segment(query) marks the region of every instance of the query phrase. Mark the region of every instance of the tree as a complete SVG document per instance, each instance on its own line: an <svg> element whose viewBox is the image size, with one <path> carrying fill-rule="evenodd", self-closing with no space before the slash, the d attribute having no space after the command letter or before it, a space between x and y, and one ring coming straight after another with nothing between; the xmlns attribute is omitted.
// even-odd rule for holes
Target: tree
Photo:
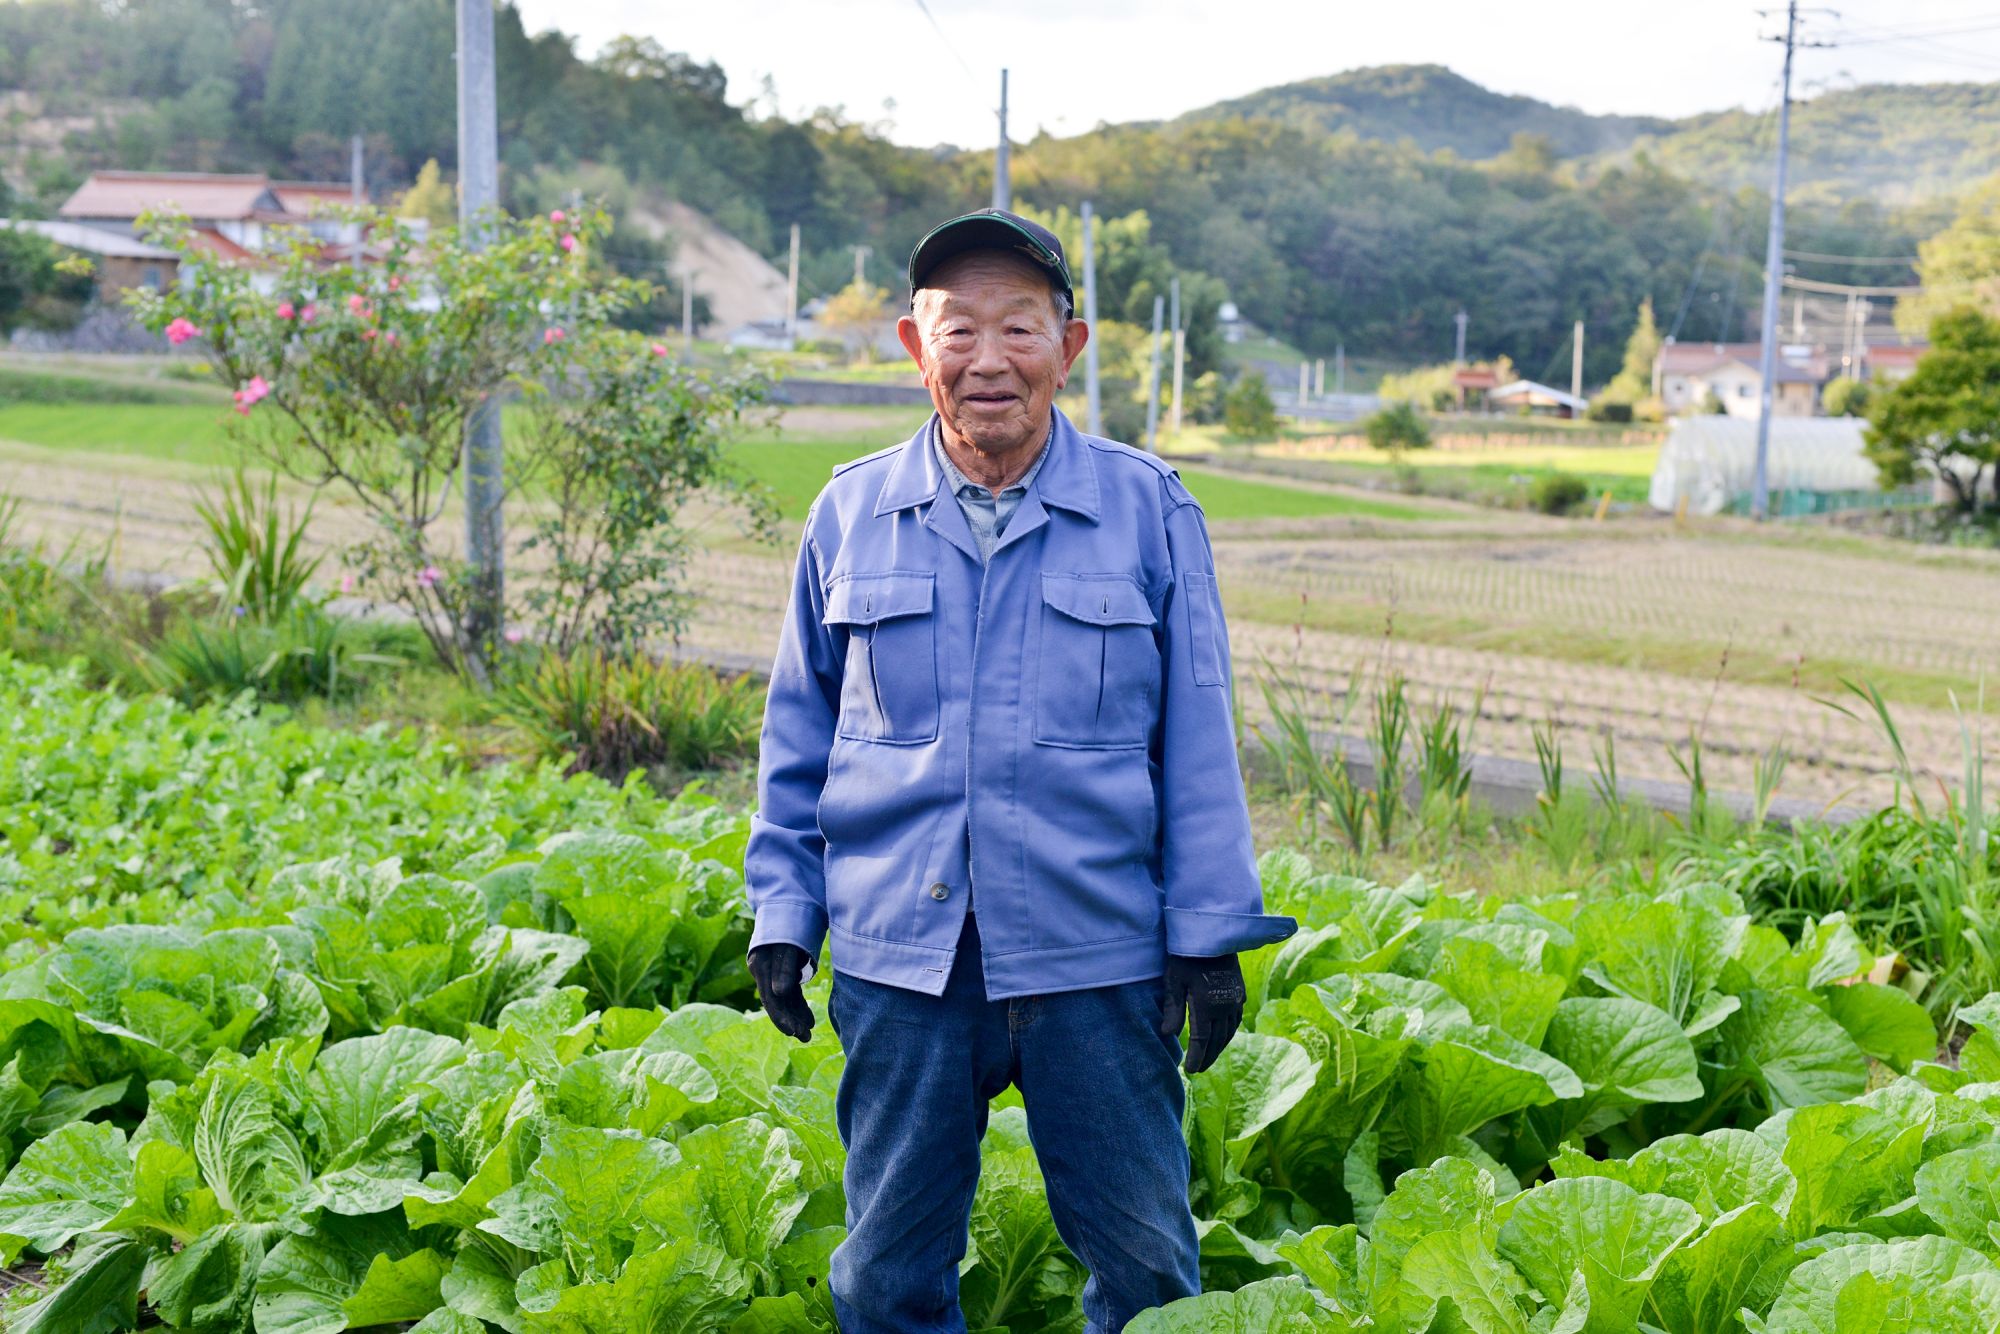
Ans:
<svg viewBox="0 0 2000 1334"><path fill-rule="evenodd" d="M1278 429L1276 408L1266 378L1259 372L1252 369L1242 373L1228 391L1224 401L1224 421L1229 434L1248 439L1268 439L1276 435Z"/></svg>
<svg viewBox="0 0 2000 1334"><path fill-rule="evenodd" d="M1872 386L1867 382L1844 376L1829 381L1822 391L1821 398L1822 405L1828 416L1864 417L1872 393Z"/></svg>
<svg viewBox="0 0 2000 1334"><path fill-rule="evenodd" d="M1886 489L1936 475L1952 493L1959 511L1969 513L1977 509L1985 470L2000 460L2000 319L1968 306L1950 310L1933 321L1929 333L1931 345L1908 378L1876 397L1868 407L1864 446Z"/></svg>
<svg viewBox="0 0 2000 1334"><path fill-rule="evenodd" d="M1946 229L1919 245L1917 271L1922 290L1897 301L1894 318L1897 327L1907 333L1919 333L1937 318L1963 305L2000 316L2000 173L1966 196L1953 223Z"/></svg>
<svg viewBox="0 0 2000 1334"><path fill-rule="evenodd" d="M396 212L399 217L423 219L436 227L449 226L457 220L457 194L455 186L444 182L436 158L430 158L424 164L410 189L404 192L397 201Z"/></svg>
<svg viewBox="0 0 2000 1334"><path fill-rule="evenodd" d="M21 326L55 329L72 327L91 295L92 285L86 268L64 262L60 249L37 233L23 228L0 227L0 334Z"/></svg>
<svg viewBox="0 0 2000 1334"><path fill-rule="evenodd" d="M1407 401L1390 402L1364 421L1364 431L1370 447L1396 455L1407 449L1428 447L1432 442L1428 423L1415 405Z"/></svg>
<svg viewBox="0 0 2000 1334"><path fill-rule="evenodd" d="M1651 297L1641 300L1636 323L1627 341L1621 369L1599 397L1609 401L1635 405L1651 395L1653 369L1662 345L1655 319Z"/></svg>
<svg viewBox="0 0 2000 1334"><path fill-rule="evenodd" d="M887 316L887 291L863 279L851 283L829 299L818 321L842 340L850 356L872 361L875 337Z"/></svg>

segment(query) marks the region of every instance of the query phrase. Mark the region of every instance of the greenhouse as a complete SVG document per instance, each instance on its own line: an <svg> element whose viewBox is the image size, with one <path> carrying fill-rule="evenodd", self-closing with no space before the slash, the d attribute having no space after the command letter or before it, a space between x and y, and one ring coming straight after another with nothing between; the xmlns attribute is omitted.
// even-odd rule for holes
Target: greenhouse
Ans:
<svg viewBox="0 0 2000 1334"><path fill-rule="evenodd" d="M1929 485L1884 493L1879 486L1876 468L1864 454L1863 422L1855 418L1773 418L1770 423L1768 474L1771 513L1780 516L1911 503L1929 503ZM1652 477L1648 500L1655 510L1703 515L1748 511L1753 483L1758 421L1717 415L1696 415L1674 420Z"/></svg>

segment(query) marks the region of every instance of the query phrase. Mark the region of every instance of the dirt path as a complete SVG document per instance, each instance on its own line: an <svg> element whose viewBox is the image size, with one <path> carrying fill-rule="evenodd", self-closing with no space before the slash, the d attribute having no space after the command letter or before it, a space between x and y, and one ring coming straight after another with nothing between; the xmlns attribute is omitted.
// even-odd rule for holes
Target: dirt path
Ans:
<svg viewBox="0 0 2000 1334"><path fill-rule="evenodd" d="M1624 775L1676 779L1669 750L1699 729L1712 786L1748 791L1758 757L1780 743L1794 755L1782 792L1820 800L1886 796L1889 750L1877 732L1788 684L1792 663L1837 661L1882 674L1910 755L1954 783L1961 768L1960 727L1949 709L1897 703L1896 679L1914 689L1949 681L1969 706L1985 665L2000 664L2000 619L1986 613L2000 593L2000 563L1982 560L1931 561L1897 549L1835 549L1796 542L1694 537L1659 529L1591 534L1577 525L1475 513L1420 525L1354 519L1218 523L1213 534L1246 716L1254 722L1265 713L1255 679L1266 659L1315 686L1320 715L1332 721L1354 673L1401 672L1425 706L1448 698L1464 708L1483 690L1475 745L1483 752L1533 760L1530 724L1553 717L1568 729L1567 763L1578 784L1587 782L1592 734L1612 737ZM0 490L21 499L20 534L95 549L109 544L115 568L203 575L194 503L202 479L170 467L7 446L0 454ZM683 643L759 663L771 655L789 581L791 551L726 540L727 524L715 523L689 574L703 595ZM328 551L368 533L367 515L327 493L316 510L311 540Z"/></svg>

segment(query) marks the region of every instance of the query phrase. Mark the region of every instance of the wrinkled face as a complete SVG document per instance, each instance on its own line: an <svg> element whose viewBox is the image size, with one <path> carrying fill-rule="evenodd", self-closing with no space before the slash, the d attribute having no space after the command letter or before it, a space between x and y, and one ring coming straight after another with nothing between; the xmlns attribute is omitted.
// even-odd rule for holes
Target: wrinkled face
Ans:
<svg viewBox="0 0 2000 1334"><path fill-rule="evenodd" d="M1000 251L973 251L941 264L917 293L912 314L899 321L899 337L916 362L948 433L984 453L1002 455L1040 442L1048 430L1052 403L1089 334L1082 320L1061 320L1050 284L1032 261Z"/></svg>

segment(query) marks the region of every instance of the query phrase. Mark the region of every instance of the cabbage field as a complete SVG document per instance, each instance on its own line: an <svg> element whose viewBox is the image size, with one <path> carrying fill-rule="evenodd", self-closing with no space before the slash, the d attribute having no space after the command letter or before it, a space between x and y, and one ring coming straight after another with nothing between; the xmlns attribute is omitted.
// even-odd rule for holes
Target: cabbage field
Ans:
<svg viewBox="0 0 2000 1334"><path fill-rule="evenodd" d="M349 1329L580 1334L832 1331L826 1276L845 1216L832 1102L843 1060L829 1023L801 1046L752 1011L741 881L746 812L511 764L479 768L410 734L317 730L245 709L124 698L0 657L0 1149L0 1257L16 1282L0 1313L9 1334L90 1334L135 1327L297 1334ZM1132 1331L1806 1332L2000 1329L2000 998L1961 1012L1970 1037L1946 1064L1930 1019L1839 916L1781 935L1721 889L1503 900L1416 881L1392 887L1318 873L1296 852L1262 858L1269 909L1299 917L1298 935L1243 959L1250 993L1243 1031L1212 1069L1191 1079L1187 1125L1207 1293L1140 1316ZM973 1331L1081 1331L1082 1270L1058 1240L1016 1097L993 1113L961 1287ZM823 1014L828 972L808 989Z"/></svg>

